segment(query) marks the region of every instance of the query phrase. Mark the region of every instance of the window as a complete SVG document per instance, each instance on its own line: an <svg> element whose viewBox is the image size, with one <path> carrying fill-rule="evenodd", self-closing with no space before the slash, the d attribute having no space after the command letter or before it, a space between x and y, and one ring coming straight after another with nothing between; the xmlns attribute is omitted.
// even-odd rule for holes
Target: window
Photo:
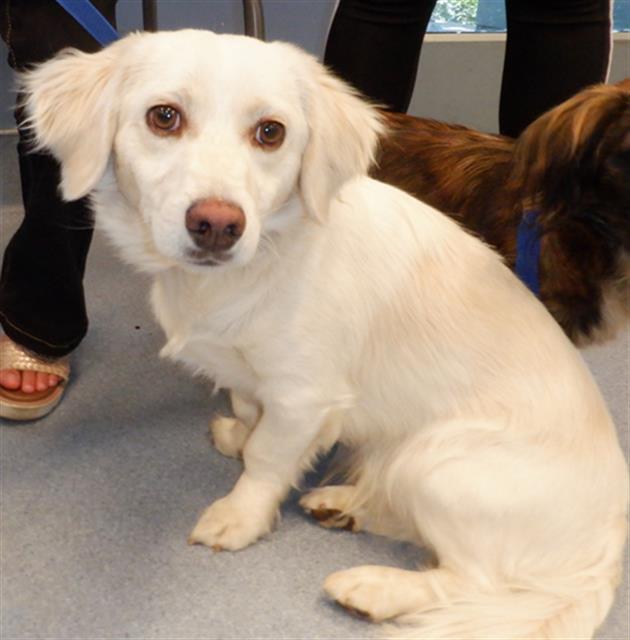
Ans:
<svg viewBox="0 0 630 640"><path fill-rule="evenodd" d="M504 0L438 0L428 30L429 32L458 33L501 32L505 31L505 9ZM613 0L613 30L630 32L630 0Z"/></svg>

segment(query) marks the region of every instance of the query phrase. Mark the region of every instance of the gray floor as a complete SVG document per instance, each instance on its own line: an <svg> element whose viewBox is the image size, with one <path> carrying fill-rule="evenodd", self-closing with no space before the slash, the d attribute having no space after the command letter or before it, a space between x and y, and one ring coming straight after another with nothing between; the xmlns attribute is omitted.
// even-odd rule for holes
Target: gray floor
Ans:
<svg viewBox="0 0 630 640"><path fill-rule="evenodd" d="M186 538L199 512L211 501L227 492L240 472L239 462L225 459L212 449L207 438L207 421L218 401L211 399L208 384L157 358L162 336L147 311L147 282L116 260L101 238L96 239L90 259L86 284L93 327L75 357L73 381L61 406L44 421L20 426L3 425L0 434L2 516L0 545L1 563L1 640L46 638L81 639L135 638L140 639L369 638L374 627L341 611L323 598L320 586L327 573L357 564L378 563L412 568L422 557L414 547L373 536L321 530L300 513L293 497L283 510L283 521L274 535L235 555L186 545ZM584 353L614 414L626 452L628 448L629 338L627 334L613 344ZM3 248L20 219L12 153L7 139L1 139L3 205L0 243ZM630 634L627 576L612 612L597 636L601 639L627 640Z"/></svg>

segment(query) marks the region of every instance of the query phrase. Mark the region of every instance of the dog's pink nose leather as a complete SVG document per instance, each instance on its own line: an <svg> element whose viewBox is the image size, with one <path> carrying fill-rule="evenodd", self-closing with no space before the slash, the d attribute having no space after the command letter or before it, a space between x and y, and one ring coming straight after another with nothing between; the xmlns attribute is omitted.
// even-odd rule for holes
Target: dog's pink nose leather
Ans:
<svg viewBox="0 0 630 640"><path fill-rule="evenodd" d="M195 203L187 210L185 220L186 228L196 244L200 249L212 252L224 251L230 249L243 234L245 227L245 217L242 209L234 204L216 199L205 199Z"/></svg>

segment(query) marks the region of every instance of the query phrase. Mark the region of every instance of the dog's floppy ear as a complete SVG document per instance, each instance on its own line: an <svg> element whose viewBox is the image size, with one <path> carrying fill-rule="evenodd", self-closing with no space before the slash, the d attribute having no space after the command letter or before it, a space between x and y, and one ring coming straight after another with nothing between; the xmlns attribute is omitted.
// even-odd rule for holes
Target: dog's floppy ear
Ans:
<svg viewBox="0 0 630 640"><path fill-rule="evenodd" d="M333 197L344 182L357 175L366 174L373 160L379 136L384 130L378 110L360 97L354 90L313 59L309 59L310 67L307 79L306 109L310 138L303 156L300 183L301 195L308 212L320 220L324 218Z"/></svg>
<svg viewBox="0 0 630 640"><path fill-rule="evenodd" d="M116 63L121 42L96 53L89 54L73 49L65 50L53 58L18 76L18 86L23 95L26 114L25 124L32 131L35 148L49 150L59 161L62 168L61 192L64 200L75 200L84 196L95 187L105 171L112 145L115 124L114 97L117 74Z"/></svg>

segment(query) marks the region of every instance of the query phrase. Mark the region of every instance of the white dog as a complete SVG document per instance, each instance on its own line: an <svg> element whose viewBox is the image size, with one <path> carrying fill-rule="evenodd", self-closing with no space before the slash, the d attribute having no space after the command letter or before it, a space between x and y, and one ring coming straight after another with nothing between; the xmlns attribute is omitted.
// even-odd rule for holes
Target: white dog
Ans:
<svg viewBox="0 0 630 640"><path fill-rule="evenodd" d="M217 418L212 427L218 448L229 455L243 454L245 470L232 491L207 509L192 533L192 540L223 549L241 549L271 530L281 501L316 454L339 440L353 450L346 485L320 488L302 498L303 507L328 526L362 528L426 545L436 553L437 565L419 572L367 565L331 574L323 587L336 601L377 621L398 618L397 638L588 638L605 617L619 581L626 528L628 473L609 414L582 359L552 319L491 250L435 210L396 189L365 177L381 128L377 112L308 55L290 45L190 30L130 36L94 55L69 50L22 78L31 123L39 147L50 149L62 163L62 193L69 201L92 192L97 220L131 263L154 274L153 309L168 338L163 353L233 390L235 418Z"/></svg>

